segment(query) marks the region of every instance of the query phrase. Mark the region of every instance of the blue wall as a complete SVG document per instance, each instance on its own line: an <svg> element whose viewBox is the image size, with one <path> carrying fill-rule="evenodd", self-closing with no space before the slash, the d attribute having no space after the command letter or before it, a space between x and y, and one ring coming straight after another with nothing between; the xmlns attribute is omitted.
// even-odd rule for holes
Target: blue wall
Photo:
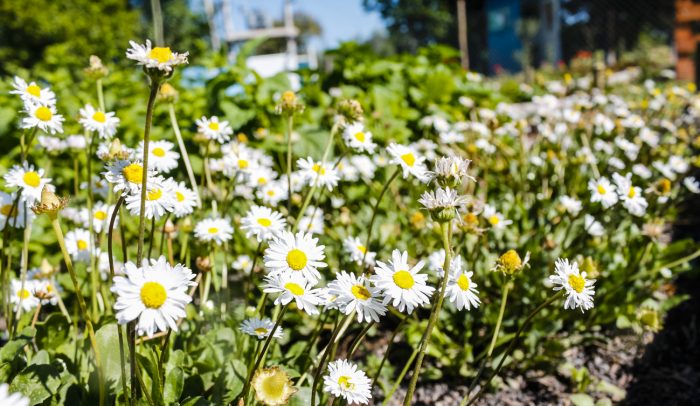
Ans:
<svg viewBox="0 0 700 406"><path fill-rule="evenodd" d="M522 47L521 41L516 34L516 23L520 17L520 13L521 9L520 0L487 0L486 5L486 11L488 20L487 35L489 58L489 73L497 73L498 66L507 71L513 72L521 70L521 65L515 57L515 52L519 51Z"/></svg>

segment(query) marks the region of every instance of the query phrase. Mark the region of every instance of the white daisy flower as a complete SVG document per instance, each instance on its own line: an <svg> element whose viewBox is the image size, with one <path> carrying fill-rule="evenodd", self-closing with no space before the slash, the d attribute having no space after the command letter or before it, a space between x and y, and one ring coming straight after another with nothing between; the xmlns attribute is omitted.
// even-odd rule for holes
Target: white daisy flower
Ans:
<svg viewBox="0 0 700 406"><path fill-rule="evenodd" d="M113 190L116 194L121 191L121 195L134 194L140 194L144 174L143 165L138 161L133 162L126 160L117 160L108 163L106 167L107 171L102 172L108 182L113 184ZM150 167L148 171L147 188L159 187L161 180L157 176L155 171Z"/></svg>
<svg viewBox="0 0 700 406"><path fill-rule="evenodd" d="M513 224L512 220L505 219L504 215L496 211L495 207L488 204L485 204L484 208L482 213L489 223L494 229L505 229L509 225Z"/></svg>
<svg viewBox="0 0 700 406"><path fill-rule="evenodd" d="M449 300L459 310L465 309L468 311L479 306L480 302L478 295L477 284L472 282L472 278L473 272L467 272L463 267L461 255L451 259L450 270L450 275L445 295Z"/></svg>
<svg viewBox="0 0 700 406"><path fill-rule="evenodd" d="M318 244L318 239L313 237L312 234L301 231L294 235L288 231L283 231L275 236L274 236L264 254L264 265L272 275L282 274L286 275L297 274L301 275L313 284L317 283L321 276L318 269L326 267L324 250L325 246Z"/></svg>
<svg viewBox="0 0 700 406"><path fill-rule="evenodd" d="M360 176L364 181L368 182L374 179L375 174L376 170L376 165L370 157L363 155L355 155L350 158L350 164L356 168Z"/></svg>
<svg viewBox="0 0 700 406"><path fill-rule="evenodd" d="M45 132L48 132L52 134L63 132L62 124L64 120L63 115L56 114L57 112L55 106L51 105L46 106L42 105L30 105L32 104L26 106L27 117L23 117L20 127L26 129L38 128Z"/></svg>
<svg viewBox="0 0 700 406"><path fill-rule="evenodd" d="M440 187L433 191L427 191L422 194L418 202L428 210L440 217L447 209L456 216L458 215L458 209L464 206L468 200L467 196L461 195L463 196L458 195L457 191L448 187L444 189Z"/></svg>
<svg viewBox="0 0 700 406"><path fill-rule="evenodd" d="M245 216L241 221L241 229L246 231L246 237L255 236L258 242L268 240L283 230L287 224L281 213L274 211L268 207L253 205Z"/></svg>
<svg viewBox="0 0 700 406"><path fill-rule="evenodd" d="M9 385L3 382L0 386L0 404L4 405L13 406L30 406L30 400L26 397L19 393L9 393Z"/></svg>
<svg viewBox="0 0 700 406"><path fill-rule="evenodd" d="M218 218L208 218L200 221L196 226L194 232L196 237L200 240L206 242L212 241L218 244L222 244L232 238L233 228L228 219Z"/></svg>
<svg viewBox="0 0 700 406"><path fill-rule="evenodd" d="M379 318L386 313L386 305L382 302L379 288L370 286L369 281L363 277L358 277L342 270L328 286L328 293L336 297L335 302L341 312L348 315L356 310L358 322L371 321L379 322Z"/></svg>
<svg viewBox="0 0 700 406"><path fill-rule="evenodd" d="M171 188L173 181L165 181L160 185L154 185L146 192L145 207L145 217L148 219L154 219L158 220L166 214L173 211L176 199L174 191ZM139 216L141 208L141 196L140 187L138 190L126 197L126 207L132 215Z"/></svg>
<svg viewBox="0 0 700 406"><path fill-rule="evenodd" d="M440 249L433 252L428 256L428 270L435 272L440 279L444 274L444 270L443 268L445 260L445 249Z"/></svg>
<svg viewBox="0 0 700 406"><path fill-rule="evenodd" d="M120 122L120 119L116 117L114 112L103 112L95 109L91 104L87 104L83 109L80 109L80 116L79 123L88 131L93 132L97 132L102 139L110 139L116 134L117 128Z"/></svg>
<svg viewBox="0 0 700 406"><path fill-rule="evenodd" d="M683 183L690 192L696 194L700 193L700 182L697 181L695 177L688 177L684 178Z"/></svg>
<svg viewBox="0 0 700 406"><path fill-rule="evenodd" d="M617 173L613 173L613 179L617 188L617 190L625 208L632 214L636 216L643 216L646 212L648 205L647 201L642 195L642 188L633 186L631 182L632 173L629 173L624 177Z"/></svg>
<svg viewBox="0 0 700 406"><path fill-rule="evenodd" d="M126 56L128 59L135 60L138 64L150 69L156 69L168 73L172 72L175 66L188 63L187 57L189 52L179 53L172 52L169 47L152 47L151 40L146 40L146 44L142 45L130 40L131 48L127 49Z"/></svg>
<svg viewBox="0 0 700 406"><path fill-rule="evenodd" d="M605 234L605 230L602 224L595 219L592 215L586 214L584 217L584 227L587 232L592 236L597 237L603 236Z"/></svg>
<svg viewBox="0 0 700 406"><path fill-rule="evenodd" d="M68 148L72 149L81 150L81 151L87 148L87 138L83 135L69 135L66 139L66 143Z"/></svg>
<svg viewBox="0 0 700 406"><path fill-rule="evenodd" d="M181 218L193 213L195 208L198 207L198 199L197 194L186 186L184 182L177 182L173 181L169 188L175 197L172 202L173 206L172 211L175 217Z"/></svg>
<svg viewBox="0 0 700 406"><path fill-rule="evenodd" d="M34 294L36 287L35 281L29 280L25 280L23 287L21 280L12 279L11 282L10 302L13 306L15 313L21 304L23 313L28 313L38 306L39 300Z"/></svg>
<svg viewBox="0 0 700 406"><path fill-rule="evenodd" d="M51 91L48 87L43 89L33 81L28 83L23 79L15 75L13 85L14 89L8 93L19 95L25 105L33 105L50 106L56 104L56 97L53 91Z"/></svg>
<svg viewBox="0 0 700 406"><path fill-rule="evenodd" d="M273 328L275 323L270 318L261 319L255 317L244 320L240 328L240 330L246 334L257 337L260 340L268 337ZM279 339L283 337L283 330L280 325L276 329L273 337Z"/></svg>
<svg viewBox="0 0 700 406"><path fill-rule="evenodd" d="M276 206L282 201L288 199L287 187L286 183L281 181L271 181L268 182L257 190L256 193L257 198L262 200L265 203L271 206Z"/></svg>
<svg viewBox="0 0 700 406"><path fill-rule="evenodd" d="M16 195L3 192L0 191L0 230L3 230L8 222L11 227L18 228L23 228L25 219L25 204L18 201L16 203ZM34 213L30 211L27 213L30 220L33 218Z"/></svg>
<svg viewBox="0 0 700 406"><path fill-rule="evenodd" d="M167 173L178 167L178 160L180 156L177 152L173 151L174 144L168 141L160 140L158 141L151 141L149 144L149 160L148 158L149 167L160 173ZM143 156L143 142L141 142L137 151L137 156Z"/></svg>
<svg viewBox="0 0 700 406"><path fill-rule="evenodd" d="M376 273L370 279L382 292L385 295L384 304L388 304L389 302L401 312L406 311L409 315L417 307L429 303L429 298L435 289L427 285L427 274L420 274L419 271L425 266L423 261L418 262L414 267L410 267L408 263L408 253L395 249L392 253L392 259L387 264L381 261L377 261L377 265L374 269Z"/></svg>
<svg viewBox="0 0 700 406"><path fill-rule="evenodd" d="M324 382L324 386L323 391L331 393L334 397L342 397L349 405L358 404L368 404L371 397L371 381L362 370L358 369L357 365L344 359L341 359L328 363L328 375L323 376Z"/></svg>
<svg viewBox="0 0 700 406"><path fill-rule="evenodd" d="M330 192L337 186L339 178L337 170L335 169L328 163L315 162L310 156L305 159L301 158L297 160L297 166L300 168L298 172L302 175L305 184L311 185L315 185L319 187L326 187Z"/></svg>
<svg viewBox="0 0 700 406"><path fill-rule="evenodd" d="M66 249L74 261L88 263L91 257L91 241L89 231L81 228L73 230L66 233L65 238L65 243Z"/></svg>
<svg viewBox="0 0 700 406"><path fill-rule="evenodd" d="M376 144L372 142L372 133L366 130L363 124L358 122L355 122L345 127L343 134L343 138L347 146L360 152L367 152L372 155L376 147Z"/></svg>
<svg viewBox="0 0 700 406"><path fill-rule="evenodd" d="M579 214L582 209L582 202L575 198L569 196L563 195L565 196L560 196L559 200L562 206L566 212L575 217Z"/></svg>
<svg viewBox="0 0 700 406"><path fill-rule="evenodd" d="M154 265L146 265L140 268L128 261L125 266L125 276L116 276L111 291L117 295L117 300L114 307L118 324L125 324L134 320L138 319L137 328L138 334L152 337L155 332L165 331L169 328L178 331L177 321L186 316L184 308L192 299L187 293L188 284L183 276L184 272L178 272L165 261L159 262Z"/></svg>
<svg viewBox="0 0 700 406"><path fill-rule="evenodd" d="M616 188L610 182L607 178L603 177L597 180L593 179L588 181L588 188L591 193L591 203L600 202L606 209L612 206L618 202L618 197Z"/></svg>
<svg viewBox="0 0 700 406"><path fill-rule="evenodd" d="M411 148L400 144L392 143L387 147L387 151L391 157L391 163L400 165L403 171L403 178L406 179L410 175L412 175L422 182L427 183L430 179L430 177L426 166L424 163L425 158L421 156Z"/></svg>
<svg viewBox="0 0 700 406"><path fill-rule="evenodd" d="M570 309L580 308L582 312L591 309L594 305L593 300L594 290L593 286L596 280L586 278L586 272L580 272L577 262L571 262L567 259L558 258L555 263L555 269L556 275L549 276L549 280L556 286L552 288L556 291L564 289L566 293L567 298L563 308Z"/></svg>
<svg viewBox="0 0 700 406"><path fill-rule="evenodd" d="M273 181L277 178L278 174L273 170L267 167L257 167L254 173L250 173L247 177L246 183L248 187L255 188L261 188Z"/></svg>
<svg viewBox="0 0 700 406"><path fill-rule="evenodd" d="M310 315L315 315L320 313L316 306L320 304L319 290L313 288L313 284L306 280L302 274L296 273L278 273L265 276L265 282L263 286L264 293L280 294L274 301L274 305L286 305L293 300L298 308Z"/></svg>
<svg viewBox="0 0 700 406"><path fill-rule="evenodd" d="M322 234L324 231L324 214L323 210L317 207L313 206L308 206L303 217L299 220L299 224L298 229L301 231L309 232L313 234Z"/></svg>
<svg viewBox="0 0 700 406"><path fill-rule="evenodd" d="M251 257L247 255L241 255L236 258L232 264L232 268L235 270L246 273L249 273L251 269L253 263Z"/></svg>
<svg viewBox="0 0 700 406"><path fill-rule="evenodd" d="M65 141L57 137L43 135L39 135L37 138L38 143L45 151L50 152L60 152L66 149L67 145Z"/></svg>
<svg viewBox="0 0 700 406"><path fill-rule="evenodd" d="M31 206L35 202L41 200L41 193L43 189L51 180L51 178L44 178L44 171L42 168L35 170L34 166L24 162L23 166L18 165L14 165L4 177L7 187L17 187L21 189L21 198Z"/></svg>
<svg viewBox="0 0 700 406"><path fill-rule="evenodd" d="M348 236L344 239L343 243L343 247L346 253L350 255L350 260L354 262L358 265L363 265L362 261L364 259L366 264L374 265L375 261L376 253L374 252L368 251L368 249L361 240L357 237Z"/></svg>
<svg viewBox="0 0 700 406"><path fill-rule="evenodd" d="M108 205L102 202L96 202L93 208L92 220L93 224L93 230L98 234L104 230L108 229L112 214L114 209L114 205ZM115 228L118 223L119 218L118 215L115 219Z"/></svg>
<svg viewBox="0 0 700 406"><path fill-rule="evenodd" d="M233 130L227 120L219 121L218 117L214 116L208 118L204 116L202 118L195 121L198 127L198 131L204 135L207 139L216 141L222 144L229 141L232 134L233 134Z"/></svg>
<svg viewBox="0 0 700 406"><path fill-rule="evenodd" d="M690 166L686 160L680 156L674 155L669 158L668 164L671 169L676 172L680 174L687 172Z"/></svg>

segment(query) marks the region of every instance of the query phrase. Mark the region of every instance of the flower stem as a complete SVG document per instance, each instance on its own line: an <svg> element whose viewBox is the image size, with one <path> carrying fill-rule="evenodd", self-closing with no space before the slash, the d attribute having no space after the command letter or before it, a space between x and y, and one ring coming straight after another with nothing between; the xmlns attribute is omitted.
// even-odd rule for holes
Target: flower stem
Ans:
<svg viewBox="0 0 700 406"><path fill-rule="evenodd" d="M374 321L371 321L366 325L356 337L350 346L350 349L347 356L348 359L352 358L353 355L359 346L359 345L365 337L369 331L370 328L374 325Z"/></svg>
<svg viewBox="0 0 700 406"><path fill-rule="evenodd" d="M414 368L413 374L403 402L404 406L409 406L419 378L423 360L429 343L431 339L431 333L437 323L444 299L446 289L449 278L451 259L451 246L450 241L452 233L452 221L441 225L443 233L443 244L445 252L445 259L443 267L444 273L437 300L432 312L425 332L421 342L419 351Z"/></svg>
<svg viewBox="0 0 700 406"><path fill-rule="evenodd" d="M291 181L292 165L293 155L292 146L293 114L289 114L287 118L287 152L286 169L288 192L288 196L287 205L288 213L291 213L292 193L292 185Z"/></svg>
<svg viewBox="0 0 700 406"><path fill-rule="evenodd" d="M149 98L147 106L146 119L143 142L142 175L141 193L139 219L137 261L137 266L141 267L143 258L143 248L145 236L145 205L147 193L148 167L150 132L155 101L158 90L161 81L152 77Z"/></svg>
<svg viewBox="0 0 700 406"><path fill-rule="evenodd" d="M331 336L330 340L328 344L323 352L323 355L319 363L312 383L311 392L311 406L315 406L316 390L320 376L325 369L326 361L330 351L331 351L334 344L338 335L345 323L350 317L354 316L355 312L354 311L349 314L343 317L343 319L339 322Z"/></svg>
<svg viewBox="0 0 700 406"><path fill-rule="evenodd" d="M28 267L28 257L29 253L28 250L31 237L32 227L32 223L29 218L28 211L29 208L25 201L25 210L24 214L25 218L25 224L23 236L23 243L21 259L21 277L20 292L24 292L25 288ZM20 295L16 315L16 321L13 326L11 337L14 339L21 316L23 307L22 306L22 302L24 298L24 295Z"/></svg>
<svg viewBox="0 0 700 406"><path fill-rule="evenodd" d="M169 113L171 124L177 140L180 152L182 156L183 160L190 183L193 189L197 196L198 201L198 205L201 205L201 199L199 190L198 185L196 180L192 169L192 165L184 143L178 123L174 107L174 104L170 103L169 106Z"/></svg>
<svg viewBox="0 0 700 406"><path fill-rule="evenodd" d="M369 250L369 246L371 239L373 228L378 210L380 204L384 195L388 189L391 183L396 179L399 174L401 169L397 168L396 170L384 185L374 205L372 214L368 229L368 233L365 242L365 251L362 260L361 265L361 269L363 269L365 265L365 261Z"/></svg>
<svg viewBox="0 0 700 406"><path fill-rule="evenodd" d="M404 316L400 322L394 330L388 342L388 344L381 362L380 363L375 374L374 378L373 378L371 387L374 387L380 375L382 369L384 365L388 358L391 349L394 343L395 338L401 329L401 328L408 317Z"/></svg>
<svg viewBox="0 0 700 406"><path fill-rule="evenodd" d="M502 288L501 303L497 320L489 347L487 353L487 358L491 357L493 351L496 345L502 322L504 316L504 312L506 307L508 294L510 289L511 283L510 281L506 281Z"/></svg>

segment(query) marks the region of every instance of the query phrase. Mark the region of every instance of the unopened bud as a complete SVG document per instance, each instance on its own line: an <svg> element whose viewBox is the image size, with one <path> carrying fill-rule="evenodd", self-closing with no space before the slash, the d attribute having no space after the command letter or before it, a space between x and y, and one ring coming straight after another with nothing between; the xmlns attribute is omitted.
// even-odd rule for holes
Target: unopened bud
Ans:
<svg viewBox="0 0 700 406"><path fill-rule="evenodd" d="M305 106L301 103L294 92L290 91L285 91L282 95L280 100L275 109L276 113L279 114L292 115L299 112L303 111Z"/></svg>
<svg viewBox="0 0 700 406"><path fill-rule="evenodd" d="M341 101L338 106L338 113L343 117L350 123L362 121L364 112L360 103L356 100L351 99L347 99Z"/></svg>
<svg viewBox="0 0 700 406"><path fill-rule="evenodd" d="M31 209L38 215L43 214L47 214L50 218L55 219L59 211L63 209L66 205L69 200L66 198L60 198L49 189L47 185L43 187L41 195L41 200Z"/></svg>
<svg viewBox="0 0 700 406"><path fill-rule="evenodd" d="M100 79L108 75L109 71L102 63L101 59L95 55L91 55L89 59L89 66L86 68L84 70L87 76L95 80Z"/></svg>
<svg viewBox="0 0 700 406"><path fill-rule="evenodd" d="M212 269L212 265L210 260L209 257L197 257L196 259L196 263L197 269L199 269L202 273L206 273L211 271Z"/></svg>
<svg viewBox="0 0 700 406"><path fill-rule="evenodd" d="M159 99L166 103L173 103L177 101L179 94L177 90L173 86L168 83L163 83L159 89L158 95Z"/></svg>

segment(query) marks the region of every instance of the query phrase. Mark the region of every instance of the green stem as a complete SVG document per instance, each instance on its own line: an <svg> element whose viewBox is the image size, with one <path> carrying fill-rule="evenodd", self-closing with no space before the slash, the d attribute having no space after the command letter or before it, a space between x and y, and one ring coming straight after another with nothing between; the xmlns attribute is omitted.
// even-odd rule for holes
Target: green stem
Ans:
<svg viewBox="0 0 700 406"><path fill-rule="evenodd" d="M351 343L350 349L347 356L348 359L351 359L354 353L357 349L362 341L369 331L370 328L374 325L374 321L372 321L368 323L367 324L363 329L356 337L352 344Z"/></svg>
<svg viewBox="0 0 700 406"><path fill-rule="evenodd" d="M423 360L429 343L431 339L432 331L437 323L444 299L446 289L449 278L451 259L451 246L450 241L452 233L452 221L441 225L443 233L443 244L445 252L445 259L443 267L444 271L444 275L442 280L438 298L430 317L427 328L424 334L420 345L420 349L416 361L412 377L408 387L406 396L403 401L404 406L409 406L419 378Z"/></svg>
<svg viewBox="0 0 700 406"><path fill-rule="evenodd" d="M404 316L400 322L394 330L390 339L389 340L387 348L374 376L371 387L374 387L380 375L381 370L382 370L384 365L388 358L391 349L394 343L395 338L401 329L404 323L408 318L407 316Z"/></svg>
<svg viewBox="0 0 700 406"><path fill-rule="evenodd" d="M288 192L288 197L287 204L288 214L291 214L292 192L292 185L291 181L292 165L293 156L292 145L293 118L292 113L287 116L287 154L286 169Z"/></svg>
<svg viewBox="0 0 700 406"><path fill-rule="evenodd" d="M193 189L197 196L198 201L198 205L201 205L201 199L199 189L193 171L191 162L185 146L177 120L174 106L171 102L169 105L169 113L171 124L177 140L180 152L182 156L183 160L190 183Z"/></svg>
<svg viewBox="0 0 700 406"><path fill-rule="evenodd" d="M25 224L23 236L23 244L21 258L21 275L20 292L24 292L28 268L28 257L29 253L28 250L31 237L32 224L29 220L29 216L28 212L29 208L25 200L25 209L24 213L25 219L24 218ZM22 302L24 298L23 295L20 295L16 315L16 321L13 326L11 337L14 338L22 313Z"/></svg>
<svg viewBox="0 0 700 406"><path fill-rule="evenodd" d="M496 325L494 329L493 335L487 353L487 358L491 357L493 351L496 345L502 322L504 316L504 312L506 307L508 294L510 289L511 283L510 281L506 281L506 282L502 287L501 303L497 320Z"/></svg>
<svg viewBox="0 0 700 406"><path fill-rule="evenodd" d="M164 46L163 23L163 19L160 1L158 0L151 0L151 7L153 24L155 45L158 46Z"/></svg>
<svg viewBox="0 0 700 406"><path fill-rule="evenodd" d="M147 106L146 119L143 143L143 162L140 206L138 236L137 266L141 267L143 258L143 248L145 236L145 205L147 193L148 167L150 132L152 123L152 119L155 101L159 86L160 80L152 78L149 98Z"/></svg>
<svg viewBox="0 0 700 406"><path fill-rule="evenodd" d="M346 320L350 317L354 316L354 311L344 317L336 327L331 337L329 342L324 351L315 374L314 373L314 377L311 389L311 406L315 406L316 393L316 389L318 384L319 379L325 368L327 358L333 346L340 331L345 324Z"/></svg>
<svg viewBox="0 0 700 406"><path fill-rule="evenodd" d="M418 349L414 349L412 353L394 384L388 393L386 394L384 402L383 401L382 406L386 406L391 399L393 395L400 385L417 355L419 351Z"/></svg>
<svg viewBox="0 0 700 406"><path fill-rule="evenodd" d="M361 264L361 269L363 269L365 265L365 261L369 250L369 246L371 239L372 233L378 210L380 204L384 195L388 189L390 185L398 176L400 174L401 168L397 168L391 177L387 181L384 185L374 205L372 214L368 229L368 233L365 242L365 252Z"/></svg>

